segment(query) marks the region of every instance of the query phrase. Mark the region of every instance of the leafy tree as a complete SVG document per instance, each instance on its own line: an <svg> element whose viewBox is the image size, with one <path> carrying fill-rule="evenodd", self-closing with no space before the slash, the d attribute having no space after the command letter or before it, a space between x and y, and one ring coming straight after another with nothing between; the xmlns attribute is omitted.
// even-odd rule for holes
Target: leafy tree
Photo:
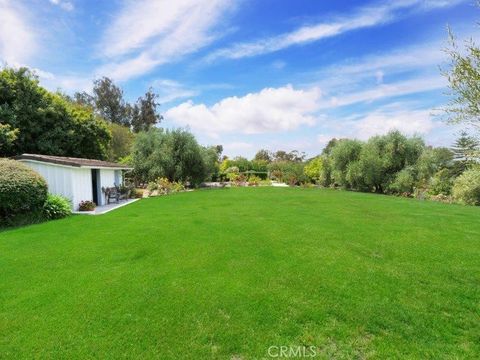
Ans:
<svg viewBox="0 0 480 360"><path fill-rule="evenodd" d="M109 152L108 157L110 161L118 161L121 159L126 157L130 154L133 143L135 136L128 127L127 127L113 123L110 123L108 127L112 135L112 140L109 148Z"/></svg>
<svg viewBox="0 0 480 360"><path fill-rule="evenodd" d="M318 182L321 176L322 171L323 167L324 159L322 156L317 156L306 163L304 167L304 174L309 178L315 182Z"/></svg>
<svg viewBox="0 0 480 360"><path fill-rule="evenodd" d="M298 162L302 162L304 161L306 156L305 153L295 150L288 152L281 150L274 152L273 157L274 161Z"/></svg>
<svg viewBox="0 0 480 360"><path fill-rule="evenodd" d="M74 93L73 97L71 100L76 103L80 105L82 105L86 107L90 107L92 110L95 109L95 98L91 95L84 91L82 92L78 92Z"/></svg>
<svg viewBox="0 0 480 360"><path fill-rule="evenodd" d="M344 139L337 141L335 145L331 150L330 156L332 172L332 176L335 183L340 186L348 187L348 183L346 177L347 169L349 164L353 162L358 160L360 153L362 149L363 143L357 140Z"/></svg>
<svg viewBox="0 0 480 360"><path fill-rule="evenodd" d="M219 169L219 158L221 153L219 154L220 149L219 146L212 146L208 147L202 147L203 161L205 165L205 171L206 175L205 180L215 180L218 178L220 170ZM220 144L221 149L222 148Z"/></svg>
<svg viewBox="0 0 480 360"><path fill-rule="evenodd" d="M338 140L335 138L334 138L330 140L322 151L322 155L330 155L330 154L332 150L335 146L339 140Z"/></svg>
<svg viewBox="0 0 480 360"><path fill-rule="evenodd" d="M231 167L233 166L232 160L228 159L229 158L224 158L221 162L219 168L220 173L226 173L226 170Z"/></svg>
<svg viewBox="0 0 480 360"><path fill-rule="evenodd" d="M267 160L255 159L250 162L251 166L251 170L255 172L261 173L265 173L265 174L259 176L262 178L266 178L266 174L268 171L268 166L269 162Z"/></svg>
<svg viewBox="0 0 480 360"><path fill-rule="evenodd" d="M39 86L38 78L26 68L15 69L5 68L0 73L0 123L15 131L16 138L7 149L0 149L0 156L10 156L25 153L35 153L51 155L85 157L101 159L106 158L108 146L111 136L104 121L95 116L90 109L78 104L73 103L60 94L51 93Z"/></svg>
<svg viewBox="0 0 480 360"><path fill-rule="evenodd" d="M453 169L453 152L447 148L441 147L438 148L426 147L418 159L415 166L417 172L417 176L420 181L428 181L432 176L438 172L443 169Z"/></svg>
<svg viewBox="0 0 480 360"><path fill-rule="evenodd" d="M450 47L444 51L450 56L450 64L443 72L449 83L451 101L445 109L445 113L448 120L453 123L461 123L474 126L478 129L480 128L480 88L478 85L480 81L480 49L473 40L467 41L461 50L453 33L449 30Z"/></svg>
<svg viewBox="0 0 480 360"><path fill-rule="evenodd" d="M254 160L259 161L264 161L268 163L272 161L272 157L273 157L270 151L265 149L260 149L255 155Z"/></svg>
<svg viewBox="0 0 480 360"><path fill-rule="evenodd" d="M288 183L290 185L296 185L306 181L306 177L304 173L304 164L299 162L281 160L272 162L268 165L268 169L272 177L279 181Z"/></svg>
<svg viewBox="0 0 480 360"><path fill-rule="evenodd" d="M182 129L166 130L156 128L152 128L146 132L141 132L136 136L133 147L132 156L132 163L134 167L134 174L136 179L141 182L146 183L154 180L160 177L165 177L172 181L188 181L194 184L197 184L205 180L208 176L208 168L206 164L202 147L197 142L193 135L187 131Z"/></svg>
<svg viewBox="0 0 480 360"><path fill-rule="evenodd" d="M131 117L131 122L132 128L134 132L147 131L151 127L155 125L160 122L163 118L158 112L157 108L161 105L157 102L158 95L153 92L153 89L150 88L143 97L138 98L137 103L130 109Z"/></svg>
<svg viewBox="0 0 480 360"><path fill-rule="evenodd" d="M252 168L250 161L244 157L240 156L238 156L231 160L231 166L235 166L238 167L240 172L245 172L251 170Z"/></svg>
<svg viewBox="0 0 480 360"><path fill-rule="evenodd" d="M50 154L97 159L106 159L108 155L108 151L112 137L105 121L94 114L90 109L80 105L72 104L63 99L58 99L67 109L69 117L71 121L65 141L68 145L64 150L60 149ZM60 132L56 132L57 136L53 140L54 143L60 136L64 136ZM46 154L48 150L42 152Z"/></svg>
<svg viewBox="0 0 480 360"><path fill-rule="evenodd" d="M94 81L93 94L94 94L93 98L96 110L101 117L110 122L125 126L130 126L130 110L123 97L123 90L119 87L108 77L103 77ZM89 101L87 97L84 96L80 101Z"/></svg>
<svg viewBox="0 0 480 360"><path fill-rule="evenodd" d="M4 152L5 153L9 152L12 147L14 142L17 138L19 131L20 130L12 128L12 126L8 124L4 124L0 123L0 152Z"/></svg>
<svg viewBox="0 0 480 360"><path fill-rule="evenodd" d="M414 189L416 182L415 169L411 166L409 166L396 173L394 178L392 182L388 186L389 190L394 193L400 194L405 193L412 193Z"/></svg>

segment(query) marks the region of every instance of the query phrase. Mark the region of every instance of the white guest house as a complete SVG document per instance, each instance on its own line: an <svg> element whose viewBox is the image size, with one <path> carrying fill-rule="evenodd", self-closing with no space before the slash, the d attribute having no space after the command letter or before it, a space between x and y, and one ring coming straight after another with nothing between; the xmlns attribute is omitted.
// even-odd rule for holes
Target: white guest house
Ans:
<svg viewBox="0 0 480 360"><path fill-rule="evenodd" d="M15 157L15 160L22 162L36 171L45 179L48 185L49 192L54 194L61 195L71 200L73 210L77 211L80 202L86 200L90 200L95 202L99 206L106 204L106 198L102 192L102 188L107 188L124 184L124 173L132 168L111 162L90 159L66 157L32 154L25 154Z"/></svg>

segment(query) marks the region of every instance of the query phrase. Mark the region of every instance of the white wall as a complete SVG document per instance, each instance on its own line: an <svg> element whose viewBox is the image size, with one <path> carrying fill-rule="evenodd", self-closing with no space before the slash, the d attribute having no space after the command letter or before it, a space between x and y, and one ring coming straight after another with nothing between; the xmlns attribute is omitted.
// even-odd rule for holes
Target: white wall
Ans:
<svg viewBox="0 0 480 360"><path fill-rule="evenodd" d="M91 169L87 168L71 168L72 179L73 199L74 210L78 210L78 206L81 201L86 200L92 200L93 198L92 186Z"/></svg>
<svg viewBox="0 0 480 360"><path fill-rule="evenodd" d="M103 187L111 187L115 186L115 170L107 169L100 169L100 189ZM101 201L101 205L105 205L106 204L105 195L102 191Z"/></svg>
<svg viewBox="0 0 480 360"><path fill-rule="evenodd" d="M80 202L84 200L93 200L92 181L90 168L80 168L47 163L37 162L29 160L19 160L29 166L43 176L47 182L49 191L51 193L64 196L72 202L72 208L76 211ZM102 187L113 187L115 184L120 185L122 181L122 176L121 171L110 169L99 169L100 179L98 186L98 191L100 199L100 205L106 205L105 197L101 190Z"/></svg>
<svg viewBox="0 0 480 360"><path fill-rule="evenodd" d="M69 167L58 166L54 164L42 163L35 162L27 160L22 160L20 161L32 168L34 170L38 172L46 181L48 185L48 191L53 194L61 195L69 199L75 206L74 197L74 193L72 183L72 172L73 168Z"/></svg>

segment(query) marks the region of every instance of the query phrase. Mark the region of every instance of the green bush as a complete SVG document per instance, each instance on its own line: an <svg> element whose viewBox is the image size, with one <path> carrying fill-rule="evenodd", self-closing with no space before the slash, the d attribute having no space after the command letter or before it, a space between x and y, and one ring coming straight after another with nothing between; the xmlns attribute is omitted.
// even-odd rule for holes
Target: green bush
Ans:
<svg viewBox="0 0 480 360"><path fill-rule="evenodd" d="M173 182L171 187L171 191L174 192L180 192L185 190L185 185L183 183L179 182Z"/></svg>
<svg viewBox="0 0 480 360"><path fill-rule="evenodd" d="M251 175L248 179L248 186L258 186L261 180L261 178L255 175Z"/></svg>
<svg viewBox="0 0 480 360"><path fill-rule="evenodd" d="M449 169L442 169L436 173L429 181L429 186L428 193L431 195L450 195L452 188L454 179Z"/></svg>
<svg viewBox="0 0 480 360"><path fill-rule="evenodd" d="M44 213L46 219L60 219L71 215L71 204L70 200L60 195L48 194L47 199L43 207Z"/></svg>
<svg viewBox="0 0 480 360"><path fill-rule="evenodd" d="M413 193L415 181L415 178L413 173L413 169L407 167L396 174L393 182L388 187L390 191L396 194L409 194Z"/></svg>
<svg viewBox="0 0 480 360"><path fill-rule="evenodd" d="M46 181L36 172L27 166L17 161L6 159L0 159L0 219L14 218L16 215L35 212L41 210L47 198L48 190Z"/></svg>
<svg viewBox="0 0 480 360"><path fill-rule="evenodd" d="M462 204L471 205L480 205L480 169L471 169L466 171L455 180L452 191L454 199L458 202Z"/></svg>
<svg viewBox="0 0 480 360"><path fill-rule="evenodd" d="M149 196L167 195L173 192L179 192L185 190L185 187L183 183L179 181L170 182L168 178L162 177L164 178L159 178L154 182L150 182L147 187L148 193L149 191Z"/></svg>

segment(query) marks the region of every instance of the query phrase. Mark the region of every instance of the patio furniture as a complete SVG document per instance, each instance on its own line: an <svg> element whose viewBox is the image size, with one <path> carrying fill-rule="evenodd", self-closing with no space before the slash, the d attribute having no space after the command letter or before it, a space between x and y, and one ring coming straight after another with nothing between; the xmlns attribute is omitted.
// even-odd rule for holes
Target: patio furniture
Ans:
<svg viewBox="0 0 480 360"><path fill-rule="evenodd" d="M102 187L102 191L105 195L106 203L109 204L112 202L114 202L118 203L120 199L120 192L118 188L116 187L106 187L108 188Z"/></svg>

